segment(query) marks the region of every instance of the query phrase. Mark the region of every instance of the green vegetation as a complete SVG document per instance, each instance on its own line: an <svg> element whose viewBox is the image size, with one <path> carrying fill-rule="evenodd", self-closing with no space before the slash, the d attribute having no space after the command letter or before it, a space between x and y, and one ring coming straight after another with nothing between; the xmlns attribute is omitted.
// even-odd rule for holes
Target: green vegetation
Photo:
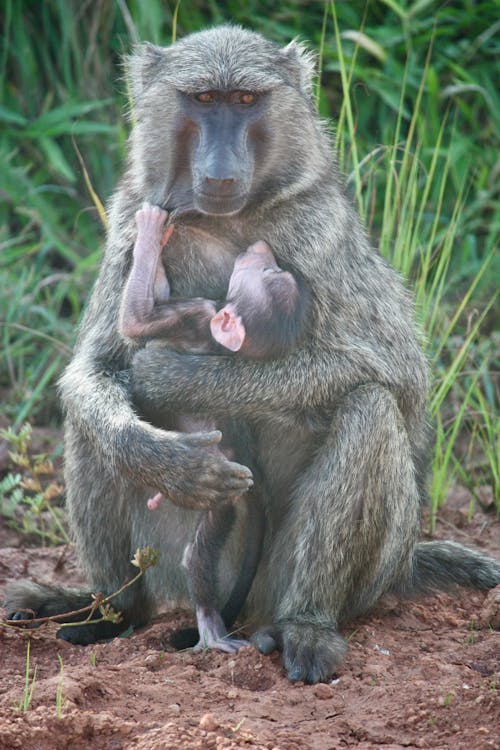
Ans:
<svg viewBox="0 0 500 750"><path fill-rule="evenodd" d="M65 703L64 698L64 666L62 658L60 654L57 654L60 666L59 679L56 691L56 715L58 719L62 719L64 706Z"/></svg>
<svg viewBox="0 0 500 750"><path fill-rule="evenodd" d="M18 712L28 713L33 696L37 673L37 667L35 666L31 675L30 652L30 648L31 640L28 638L27 643L26 660L24 686L23 695L15 707Z"/></svg>
<svg viewBox="0 0 500 750"><path fill-rule="evenodd" d="M8 454L10 461L15 468L0 480L0 516L4 518L7 525L44 544L58 544L69 543L69 539L65 526L65 517L61 502L63 487L56 482L54 464L45 453L32 455L30 450L31 430L30 424L26 422L17 433L12 429L0 429L0 436L11 449Z"/></svg>
<svg viewBox="0 0 500 750"><path fill-rule="evenodd" d="M480 485L491 485L500 511L500 429L498 415L498 388L493 377L498 368L500 338L494 312L499 259L493 256L500 222L498 135L499 28L497 2L467 1L445 4L431 0L354 0L350 2L251 1L97 0L93 3L4 0L0 57L0 256L0 392L2 396L2 424L58 424L55 382L69 355L81 311L97 269L103 234L103 206L117 181L125 153L127 93L120 57L141 39L161 44L208 25L231 20L246 25L283 44L297 35L317 51L321 75L317 93L320 112L335 122L334 138L340 164L373 239L414 288L419 319L434 375L430 404L431 417L436 426L437 443L433 461L432 508L443 502L452 478L468 486L476 498Z"/></svg>

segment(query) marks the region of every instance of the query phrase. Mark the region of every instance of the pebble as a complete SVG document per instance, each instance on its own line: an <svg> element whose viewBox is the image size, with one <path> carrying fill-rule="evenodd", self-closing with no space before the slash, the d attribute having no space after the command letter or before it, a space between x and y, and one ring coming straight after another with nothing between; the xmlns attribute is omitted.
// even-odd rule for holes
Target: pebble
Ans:
<svg viewBox="0 0 500 750"><path fill-rule="evenodd" d="M319 684L315 686L313 691L315 696L320 699L323 700L331 699L335 694L335 692L332 687L328 685L323 683L319 683Z"/></svg>
<svg viewBox="0 0 500 750"><path fill-rule="evenodd" d="M208 713L203 715L200 719L199 724L200 728L209 731L215 731L220 727L219 723L211 713Z"/></svg>

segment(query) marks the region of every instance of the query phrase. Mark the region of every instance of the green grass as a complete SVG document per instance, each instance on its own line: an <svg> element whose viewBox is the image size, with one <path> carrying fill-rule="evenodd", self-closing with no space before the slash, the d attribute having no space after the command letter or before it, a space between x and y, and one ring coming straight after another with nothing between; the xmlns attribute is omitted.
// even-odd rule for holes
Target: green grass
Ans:
<svg viewBox="0 0 500 750"><path fill-rule="evenodd" d="M374 241L414 288L417 316L434 376L430 400L430 416L436 427L436 447L433 457L432 512L444 501L451 481L460 481L479 499L478 486L491 486L500 511L498 387L495 383L499 354L495 297L500 264L496 250L500 220L498 145L499 12L495 2L438 3L430 0L369 2L237 2L98 0L93 3L5 0L0 57L0 285L0 389L3 423L19 427L28 419L39 425L60 423L55 381L70 355L77 323L97 270L103 234L103 208L119 177L129 126L124 116L128 98L120 56L140 39L162 44L207 25L228 21L240 22L283 44L298 35L318 51L320 78L316 94L321 115L333 118L335 147L351 193Z"/></svg>
<svg viewBox="0 0 500 750"><path fill-rule="evenodd" d="M24 688L22 696L15 708L18 712L27 713L29 710L33 696L37 673L37 667L35 666L31 675L30 648L31 641L28 638L27 645L25 669Z"/></svg>

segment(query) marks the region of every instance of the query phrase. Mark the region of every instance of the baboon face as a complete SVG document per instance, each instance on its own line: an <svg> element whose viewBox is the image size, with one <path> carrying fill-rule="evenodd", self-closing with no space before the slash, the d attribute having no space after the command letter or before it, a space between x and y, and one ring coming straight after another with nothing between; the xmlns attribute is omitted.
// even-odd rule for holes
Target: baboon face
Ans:
<svg viewBox="0 0 500 750"><path fill-rule="evenodd" d="M269 98L266 92L243 90L211 90L192 93L178 92L180 128L185 134L183 146L191 169L191 184L194 209L207 214L229 214L238 212L246 203L251 192L256 158L265 159L266 127L266 104Z"/></svg>
<svg viewBox="0 0 500 750"><path fill-rule="evenodd" d="M311 87L312 61L301 47L293 44L283 48L252 32L229 26L193 34L166 48L141 44L129 61L129 67L135 125L132 135L133 178L141 195L171 211L194 211L214 215L230 215L289 190L296 183L302 183L318 139Z"/></svg>

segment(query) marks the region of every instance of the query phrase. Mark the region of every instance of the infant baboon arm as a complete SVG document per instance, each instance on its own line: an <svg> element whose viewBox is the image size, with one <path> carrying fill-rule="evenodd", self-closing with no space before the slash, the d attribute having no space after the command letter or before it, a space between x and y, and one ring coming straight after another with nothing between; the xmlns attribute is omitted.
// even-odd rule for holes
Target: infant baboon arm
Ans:
<svg viewBox="0 0 500 750"><path fill-rule="evenodd" d="M174 230L174 224L164 227L169 215L159 207L145 203L136 213L137 237L134 245L132 267L124 289L119 316L119 330L122 335L130 339L161 337L171 339L173 343L184 338L190 338L192 347L204 341L209 336L208 323L215 312L215 303L201 298L195 298L188 300L170 299L170 288L162 260L162 252Z"/></svg>

